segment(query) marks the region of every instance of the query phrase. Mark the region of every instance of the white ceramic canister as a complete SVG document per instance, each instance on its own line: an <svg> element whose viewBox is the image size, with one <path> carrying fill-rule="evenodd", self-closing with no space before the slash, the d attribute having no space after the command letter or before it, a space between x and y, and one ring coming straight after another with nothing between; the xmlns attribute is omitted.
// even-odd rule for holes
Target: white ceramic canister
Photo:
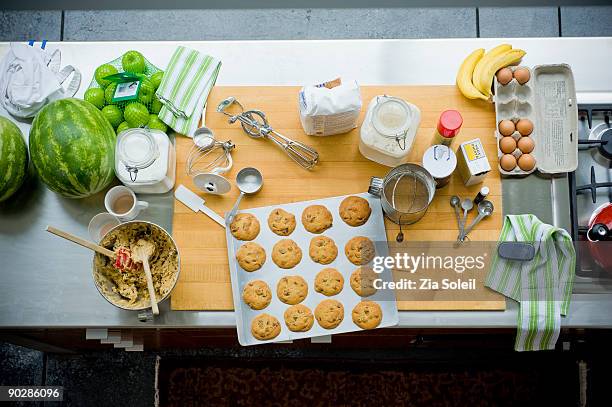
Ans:
<svg viewBox="0 0 612 407"><path fill-rule="evenodd" d="M384 95L379 95L372 99L368 107L360 132L359 150L363 156L371 160L390 167L394 167L404 163L411 149L420 121L420 111L416 106L396 97Z"/></svg>
<svg viewBox="0 0 612 407"><path fill-rule="evenodd" d="M457 159L455 154L447 145L433 145L426 150L423 156L422 162L423 166L433 177L436 182L436 188L440 188L447 185L453 172L455 171L457 164Z"/></svg>
<svg viewBox="0 0 612 407"><path fill-rule="evenodd" d="M139 128L134 128L123 131L118 135L115 156L115 172L120 181L136 193L142 193L159 194L167 192L173 188L176 175L176 155L174 145L165 133L157 129Z"/></svg>

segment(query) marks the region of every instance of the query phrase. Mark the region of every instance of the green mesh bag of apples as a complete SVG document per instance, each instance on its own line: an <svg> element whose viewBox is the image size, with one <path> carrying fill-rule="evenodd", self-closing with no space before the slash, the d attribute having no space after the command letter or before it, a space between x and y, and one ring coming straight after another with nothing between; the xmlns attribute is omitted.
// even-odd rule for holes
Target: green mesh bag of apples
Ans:
<svg viewBox="0 0 612 407"><path fill-rule="evenodd" d="M95 69L94 77L84 95L84 99L99 108L118 134L129 128L147 127L167 132L168 126L157 117L162 105L155 93L161 82L163 76L163 72L147 60L140 52L131 50L114 60L99 66ZM139 77L141 81L137 99L124 101L112 101L118 83L103 78L122 72L132 73Z"/></svg>

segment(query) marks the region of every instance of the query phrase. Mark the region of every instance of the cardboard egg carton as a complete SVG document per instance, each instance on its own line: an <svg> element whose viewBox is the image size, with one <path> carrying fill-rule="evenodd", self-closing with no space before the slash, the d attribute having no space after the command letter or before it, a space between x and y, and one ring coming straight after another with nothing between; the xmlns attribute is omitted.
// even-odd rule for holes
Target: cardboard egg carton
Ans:
<svg viewBox="0 0 612 407"><path fill-rule="evenodd" d="M533 130L529 136L534 140L535 148L530 154L536 159L535 167L529 171L524 171L517 166L511 171L504 171L498 163L500 173L509 176L525 176L537 170L542 173L552 174L570 172L577 168L578 156L578 113L573 75L570 66L566 64L553 64L551 65L539 65L530 70L530 79L522 86L514 78L506 85L502 85L494 78L494 99L497 125L495 133L498 149L498 159L503 155L499 147L499 143L502 137L497 127L502 120L512 120L515 124L521 119L529 119L533 124ZM517 147L512 154L518 159L522 153ZM511 136L517 141L522 137L516 130ZM520 67L509 67L513 72Z"/></svg>

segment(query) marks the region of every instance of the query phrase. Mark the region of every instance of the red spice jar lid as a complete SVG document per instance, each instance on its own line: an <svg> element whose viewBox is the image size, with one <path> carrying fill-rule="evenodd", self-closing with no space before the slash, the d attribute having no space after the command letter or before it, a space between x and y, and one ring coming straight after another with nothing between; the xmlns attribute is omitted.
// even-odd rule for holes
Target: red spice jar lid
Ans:
<svg viewBox="0 0 612 407"><path fill-rule="evenodd" d="M437 126L438 133L442 136L446 138L452 138L458 134L463 122L463 118L459 112L455 110L448 110L441 113Z"/></svg>

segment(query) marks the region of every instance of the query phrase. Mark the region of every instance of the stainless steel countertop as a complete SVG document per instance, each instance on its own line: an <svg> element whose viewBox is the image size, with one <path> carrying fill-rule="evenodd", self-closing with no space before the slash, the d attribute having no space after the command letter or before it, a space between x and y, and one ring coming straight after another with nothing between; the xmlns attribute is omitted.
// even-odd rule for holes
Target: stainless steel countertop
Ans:
<svg viewBox="0 0 612 407"><path fill-rule="evenodd" d="M306 41L124 42L68 43L49 43L48 47L59 47L62 52L62 64L73 64L83 72L83 80L78 96L86 89L95 67L131 49L138 49L155 64L164 67L177 44L186 45L221 58L223 65L217 84L222 85L299 85L318 82L341 75L345 78L356 78L363 84L453 84L460 61L475 47L489 48L503 41L528 50L523 63L529 65L564 62L572 64L580 102L612 101L612 74L608 62L612 49L612 38L539 38L531 39L372 40ZM4 280L0 287L0 328L119 327L184 327L235 327L233 312L209 312L169 311L169 302L161 303L161 315L151 323L138 323L136 313L117 309L106 302L95 289L91 276L92 255L86 250L45 233L44 228L50 224L81 236L87 236L87 225L92 215L103 211L102 194L80 201L62 199L46 189L33 177L10 203L0 204L0 274ZM532 175L524 179L503 179L505 213L534 213L543 220L564 227L569 224L566 180L562 177L550 179ZM400 327L428 328L516 327L518 305L509 299L506 312L488 311L400 312ZM612 288L597 281L577 281L569 316L561 320L564 327L596 328L612 328ZM150 202L150 208L140 216L171 230L172 196L142 196ZM6 53L8 43L0 43L0 57ZM20 126L26 135L30 125L21 122Z"/></svg>

